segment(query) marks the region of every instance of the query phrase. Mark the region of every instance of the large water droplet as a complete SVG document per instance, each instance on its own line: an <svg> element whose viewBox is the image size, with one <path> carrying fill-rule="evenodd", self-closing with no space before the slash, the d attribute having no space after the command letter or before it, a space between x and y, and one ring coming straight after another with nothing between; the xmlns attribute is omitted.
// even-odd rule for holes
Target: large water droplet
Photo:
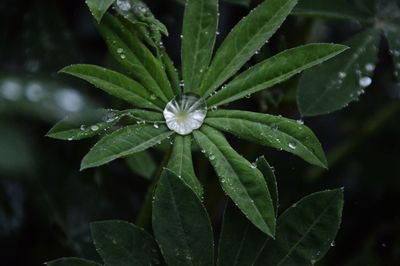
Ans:
<svg viewBox="0 0 400 266"><path fill-rule="evenodd" d="M166 106L163 112L168 128L172 130L181 135L185 135L189 134L194 130L200 128L206 116L207 112L207 107L205 101L197 95L189 93L184 93L186 94L178 95L171 100Z"/></svg>

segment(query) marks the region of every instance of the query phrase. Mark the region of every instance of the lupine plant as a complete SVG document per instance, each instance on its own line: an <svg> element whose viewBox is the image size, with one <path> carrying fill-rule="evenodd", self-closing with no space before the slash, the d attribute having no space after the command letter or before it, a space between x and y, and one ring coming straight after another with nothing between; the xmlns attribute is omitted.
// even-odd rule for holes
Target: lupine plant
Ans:
<svg viewBox="0 0 400 266"><path fill-rule="evenodd" d="M119 158L127 157L153 147L165 150L167 160L163 169L148 192L152 203L152 220L153 236L139 227L124 221L112 221L96 222L91 225L93 241L105 265L214 265L215 256L219 265L310 265L321 259L332 244L340 225L343 200L342 188L310 194L278 216L278 192L274 172L263 156L252 164L231 147L224 135L228 133L242 139L291 153L314 165L326 168L327 164L322 147L313 132L302 122L278 116L225 108L231 103L278 84L301 72L335 56L348 48L342 45L322 43L307 44L281 52L247 69L242 68L269 40L297 4L296 0L264 0L234 27L214 54L214 45L218 30L218 0L190 0L186 2L182 34L181 65L182 80L163 46L160 36L169 34L166 27L156 19L145 4L139 0L97 1L86 2L97 21L97 27L114 58L120 63L122 70L116 71L98 66L86 64L71 65L59 71L85 80L104 91L131 104L133 109L120 110L107 109L73 115L59 122L48 133L49 137L65 140L77 140L97 136L102 137L82 160L81 170L101 166ZM213 167L223 190L230 199L226 206L217 257L214 255L214 237L209 217L203 203L203 187L195 175L192 153L198 151L205 155ZM65 258L47 263L52 266L67 265L101 265L94 262L76 258Z"/></svg>

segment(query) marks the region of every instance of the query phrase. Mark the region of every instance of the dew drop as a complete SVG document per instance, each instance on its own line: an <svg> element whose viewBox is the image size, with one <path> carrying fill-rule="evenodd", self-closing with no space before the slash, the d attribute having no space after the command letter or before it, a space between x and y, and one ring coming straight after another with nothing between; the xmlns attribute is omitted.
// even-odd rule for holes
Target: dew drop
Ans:
<svg viewBox="0 0 400 266"><path fill-rule="evenodd" d="M300 119L296 121L298 123L296 124L303 125L304 123L304 121Z"/></svg>
<svg viewBox="0 0 400 266"><path fill-rule="evenodd" d="M297 148L297 144L293 142L289 142L288 144L289 148L295 150Z"/></svg>
<svg viewBox="0 0 400 266"><path fill-rule="evenodd" d="M85 125L81 125L80 128L81 131L85 131L86 130L86 126Z"/></svg>
<svg viewBox="0 0 400 266"><path fill-rule="evenodd" d="M99 130L99 126L95 125L93 125L89 128L93 131L98 131Z"/></svg>
<svg viewBox="0 0 400 266"><path fill-rule="evenodd" d="M175 96L170 102L168 102L163 112L164 117L167 125L169 129L181 135L186 135L191 133L192 131L201 127L203 123L207 113L207 108L206 103L203 98L191 93L186 93L184 94Z"/></svg>
<svg viewBox="0 0 400 266"><path fill-rule="evenodd" d="M151 94L150 96L151 100L156 100L157 98L158 97L154 94Z"/></svg>
<svg viewBox="0 0 400 266"><path fill-rule="evenodd" d="M126 55L125 54L121 54L120 57L121 59L125 59L126 57Z"/></svg>
<svg viewBox="0 0 400 266"><path fill-rule="evenodd" d="M375 69L375 65L371 63L369 63L365 65L365 67L366 71L371 72L373 72Z"/></svg>
<svg viewBox="0 0 400 266"><path fill-rule="evenodd" d="M125 0L117 0L116 5L117 3L118 8L119 8L124 11L129 11L127 10L131 9L131 5L129 1Z"/></svg>
<svg viewBox="0 0 400 266"><path fill-rule="evenodd" d="M121 48L118 48L117 51L118 54L120 54L124 52L125 51Z"/></svg>
<svg viewBox="0 0 400 266"><path fill-rule="evenodd" d="M211 154L210 153L209 159L212 161L215 159L215 155Z"/></svg>
<svg viewBox="0 0 400 266"><path fill-rule="evenodd" d="M154 123L153 125L155 129L156 127L158 130L159 126L158 123Z"/></svg>
<svg viewBox="0 0 400 266"><path fill-rule="evenodd" d="M348 75L344 72L339 72L338 77L339 75L339 78L343 79L344 78Z"/></svg>
<svg viewBox="0 0 400 266"><path fill-rule="evenodd" d="M370 86L372 82L372 79L370 77L364 76L366 77L361 77L359 80L359 84L360 86L365 88L366 87Z"/></svg>

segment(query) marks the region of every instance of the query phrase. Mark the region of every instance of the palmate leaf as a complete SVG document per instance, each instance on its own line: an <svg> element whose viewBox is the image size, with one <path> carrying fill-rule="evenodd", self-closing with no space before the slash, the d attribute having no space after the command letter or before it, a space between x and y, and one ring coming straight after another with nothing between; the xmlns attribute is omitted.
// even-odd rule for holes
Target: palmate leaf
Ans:
<svg viewBox="0 0 400 266"><path fill-rule="evenodd" d="M103 16L110 7L116 0L85 0L85 1L89 8L92 14L99 24Z"/></svg>
<svg viewBox="0 0 400 266"><path fill-rule="evenodd" d="M304 198L285 211L279 218L277 224L276 240L268 240L254 265L258 266L273 265L312 265L323 257L331 246L337 234L340 225L343 205L343 189L335 189L312 194Z"/></svg>
<svg viewBox="0 0 400 266"><path fill-rule="evenodd" d="M218 23L218 0L188 0L186 4L183 24L182 37L182 71L184 83L185 92L197 92L199 86L203 76L206 73L213 51Z"/></svg>
<svg viewBox="0 0 400 266"><path fill-rule="evenodd" d="M118 62L128 70L134 79L138 81L148 90L163 101L166 102L174 96L170 83L160 61L157 60L145 45L141 43L139 39L122 23L118 19L108 15L105 15L101 23L98 27L99 31L105 40L111 53Z"/></svg>
<svg viewBox="0 0 400 266"><path fill-rule="evenodd" d="M75 76L85 80L97 87L113 96L117 97L135 106L145 108L161 111L164 104L159 100L156 99L152 100L151 94L142 85L126 76L117 72L101 67L92 65L77 64L79 65L73 65L63 68L60 72Z"/></svg>
<svg viewBox="0 0 400 266"><path fill-rule="evenodd" d="M262 249L265 242L268 237L255 227L231 201L228 201L225 209L222 227L222 230L219 242L219 248L218 261L217 265L222 266L251 266L259 253ZM276 181L272 169L264 157L259 157L256 162L257 167L263 174L267 183L275 209L275 213L277 213L278 203L278 194Z"/></svg>
<svg viewBox="0 0 400 266"><path fill-rule="evenodd" d="M176 266L201 265L208 266L214 264L213 235L211 224L206 209L191 188L186 185L181 179L167 169L165 169L162 174L157 186L153 203L153 212L152 217L154 234L167 264Z"/></svg>
<svg viewBox="0 0 400 266"><path fill-rule="evenodd" d="M241 68L266 42L276 31L296 4L298 0L269 0L263 2L237 24L218 49L209 69L203 80L199 93L202 96L207 96L221 85Z"/></svg>
<svg viewBox="0 0 400 266"><path fill-rule="evenodd" d="M380 37L380 32L374 29L372 29L356 35L345 44L351 48L330 61L305 72L301 78L298 90L298 104L300 112L304 116L312 116L329 113L340 109L346 106L351 102L358 99L359 95L363 93L365 88L371 84L371 79L377 60L378 48Z"/></svg>
<svg viewBox="0 0 400 266"><path fill-rule="evenodd" d="M97 251L104 261L105 265L115 266L138 265L161 265L161 257L156 243L150 234L132 224L124 221L113 220L90 223L93 241Z"/></svg>
<svg viewBox="0 0 400 266"><path fill-rule="evenodd" d="M282 117L245 111L217 110L208 113L205 123L219 129L230 133L240 138L278 149L286 151L298 156L308 162L321 167L327 167L327 162L321 145L316 137L308 127L300 124L296 121Z"/></svg>
<svg viewBox="0 0 400 266"><path fill-rule="evenodd" d="M171 136L173 132L169 130L165 125L161 124L156 127L152 124L142 124L138 125L133 125L124 127L104 137L98 142L94 146L83 159L81 165L81 170L88 168L96 167L107 163L118 158L125 157L130 155L147 149L157 144Z"/></svg>
<svg viewBox="0 0 400 266"><path fill-rule="evenodd" d="M73 113L53 126L45 136L62 140L79 140L92 137L104 133L105 130L109 130L115 126L122 118L127 117L137 121L144 122L159 123L163 123L164 119L161 113L151 111L136 109L129 109L122 111L101 109L99 110L94 110L81 113Z"/></svg>
<svg viewBox="0 0 400 266"><path fill-rule="evenodd" d="M78 258L74 258L70 257L72 258L62 258L52 261L46 263L46 265L51 266L100 266L102 265L95 262L83 259Z"/></svg>
<svg viewBox="0 0 400 266"><path fill-rule="evenodd" d="M216 106L225 104L242 98L246 96L284 81L306 69L319 64L331 58L344 51L347 47L342 45L330 44L309 44L306 45L286 50L258 64L237 76L234 80L230 82L214 95L207 100L208 106Z"/></svg>
<svg viewBox="0 0 400 266"><path fill-rule="evenodd" d="M181 93L180 81L179 74L176 68L175 67L174 63L165 50L161 50L161 60L165 68L166 72L171 84L174 94L177 95Z"/></svg>
<svg viewBox="0 0 400 266"><path fill-rule="evenodd" d="M271 236L275 235L275 215L272 200L267 185L261 172L254 166L244 158L234 151L225 138L220 132L204 124L201 129L193 132L195 139L213 166L220 180L221 186L225 192L234 202L252 223L265 233Z"/></svg>
<svg viewBox="0 0 400 266"><path fill-rule="evenodd" d="M203 192L203 188L195 174L193 164L191 152L191 147L192 137L187 135L183 136L177 135L174 139L174 144L170 159L168 163L167 168L173 172L179 177L183 179L189 187L191 187L200 199L202 199Z"/></svg>

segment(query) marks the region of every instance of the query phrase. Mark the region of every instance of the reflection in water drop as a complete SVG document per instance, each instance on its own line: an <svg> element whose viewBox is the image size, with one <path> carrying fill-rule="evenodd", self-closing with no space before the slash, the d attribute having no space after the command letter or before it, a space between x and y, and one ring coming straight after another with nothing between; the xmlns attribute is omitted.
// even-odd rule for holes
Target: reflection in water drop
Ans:
<svg viewBox="0 0 400 266"><path fill-rule="evenodd" d="M207 112L207 107L205 101L201 98L194 94L185 93L185 94L176 96L167 104L163 112L168 128L172 130L181 135L185 135L190 134L194 130L200 128L206 116Z"/></svg>

